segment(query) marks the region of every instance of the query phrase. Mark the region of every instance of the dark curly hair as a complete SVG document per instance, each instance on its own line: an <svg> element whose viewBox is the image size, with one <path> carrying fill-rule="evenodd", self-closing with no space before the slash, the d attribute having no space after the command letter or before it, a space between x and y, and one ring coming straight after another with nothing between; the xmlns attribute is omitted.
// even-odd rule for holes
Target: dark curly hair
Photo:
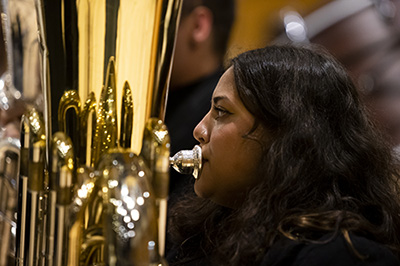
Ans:
<svg viewBox="0 0 400 266"><path fill-rule="evenodd" d="M320 48L281 45L245 52L232 60L236 86L241 100L256 120L253 130L261 126L268 131L269 141L264 144L264 154L260 168L261 182L250 190L243 204L237 210L219 206L206 199L189 196L171 208L169 233L173 242L179 243L183 255L180 262L189 261L197 257L207 257L217 265L253 265L259 262L270 247L280 239L288 238L300 241L317 242L322 235L333 232L332 238L341 232L347 237L350 232L371 239L388 247L398 254L400 246L400 216L398 163L384 137L372 122L354 84L342 66L332 57Z"/></svg>

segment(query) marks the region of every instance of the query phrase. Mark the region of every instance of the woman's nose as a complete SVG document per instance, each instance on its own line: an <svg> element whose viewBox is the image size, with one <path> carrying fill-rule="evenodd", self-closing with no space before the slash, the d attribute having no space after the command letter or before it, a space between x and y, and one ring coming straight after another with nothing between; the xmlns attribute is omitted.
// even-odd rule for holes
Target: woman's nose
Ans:
<svg viewBox="0 0 400 266"><path fill-rule="evenodd" d="M207 143L209 140L209 131L207 127L207 122L206 124L208 113L198 124L195 128L193 132L193 135L196 140L199 141L200 144Z"/></svg>

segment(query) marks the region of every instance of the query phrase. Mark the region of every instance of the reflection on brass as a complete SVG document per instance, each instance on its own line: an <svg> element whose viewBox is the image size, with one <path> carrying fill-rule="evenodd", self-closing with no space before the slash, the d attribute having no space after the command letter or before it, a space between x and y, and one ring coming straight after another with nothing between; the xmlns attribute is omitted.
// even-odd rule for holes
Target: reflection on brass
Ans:
<svg viewBox="0 0 400 266"><path fill-rule="evenodd" d="M12 42L11 21L8 8L8 2L4 0L0 2L0 13L1 17L0 26L0 109L7 111L15 104L15 101L21 98L21 92L17 90L14 86L13 78L14 78L13 72L12 53Z"/></svg>
<svg viewBox="0 0 400 266"><path fill-rule="evenodd" d="M133 103L132 92L128 82L126 81L124 85L122 99L121 115L120 136L120 146L123 148L130 148L131 146L132 133L133 125Z"/></svg>
<svg viewBox="0 0 400 266"><path fill-rule="evenodd" d="M116 83L114 59L110 58L107 69L106 76L106 82L103 87L100 98L99 103L97 114L96 127L94 139L94 145L93 156L96 163L104 153L110 149L117 147L117 128L118 124L117 120L116 95Z"/></svg>
<svg viewBox="0 0 400 266"><path fill-rule="evenodd" d="M151 182L155 195L157 210L158 211L159 249L160 255L163 256L165 247L164 246L165 241L167 213L167 201L169 186L169 166L170 144L170 139L166 125L160 120L152 117L146 124L143 139L143 144L141 154L150 168L153 174Z"/></svg>
<svg viewBox="0 0 400 266"><path fill-rule="evenodd" d="M109 62L113 61L115 72L115 86L117 98L115 100L116 109L121 111L124 83L128 82L132 92L132 101L135 106L133 125L131 146L134 152L139 153L141 149L143 129L146 121L153 116L163 119L170 68L176 30L178 23L181 0L137 0L71 1L63 3L46 0L36 0L38 13L40 40L43 54L42 71L44 75L45 89L55 95L57 91L76 87L81 100L86 100L92 91L96 99L100 99L102 89L109 75L107 71ZM46 111L51 118L58 111L59 99L52 96L51 109Z"/></svg>
<svg viewBox="0 0 400 266"><path fill-rule="evenodd" d="M72 108L78 116L80 116L79 115L81 111L81 105L79 96L77 92L78 91L71 90L70 91L66 91L61 98L60 101L58 112L58 116L59 128L60 131L65 132L67 127L70 125L66 124L66 123L65 119L67 115L67 111ZM79 131L79 128L75 128L75 130ZM80 126L78 122L76 126Z"/></svg>
<svg viewBox="0 0 400 266"><path fill-rule="evenodd" d="M78 171L78 175L84 176L80 178L83 181L74 194L70 208L70 224L68 254L68 265L93 265L102 264L106 259L104 255L105 239L102 231L103 205L103 200L101 197L102 190L96 184L96 180L99 179L95 172L89 172L87 168L80 168Z"/></svg>
<svg viewBox="0 0 400 266"><path fill-rule="evenodd" d="M99 165L99 170L102 176L96 183L101 189L104 206L104 220L108 221L103 228L107 244L105 252L107 257L106 261L112 261L114 265L160 265L161 261L158 255L157 248L157 218L154 203L155 198L149 181L151 173L143 160L132 152L115 151L106 155L101 161ZM149 249L149 247L154 247L154 249Z"/></svg>
<svg viewBox="0 0 400 266"><path fill-rule="evenodd" d="M81 165L93 166L92 161L92 149L94 141L93 138L95 134L96 122L96 111L97 105L95 96L93 92L90 92L88 97L81 112L80 123L81 123L80 153L81 151L80 161Z"/></svg>
<svg viewBox="0 0 400 266"><path fill-rule="evenodd" d="M59 131L63 132L70 137L74 144L74 148L76 152L77 161L79 162L82 155L82 151L80 149L81 139L82 137L80 121L81 111L81 104L79 96L77 91L73 90L65 91L60 100L58 112L58 125Z"/></svg>
<svg viewBox="0 0 400 266"><path fill-rule="evenodd" d="M83 181L74 194L70 210L70 225L68 253L68 265L92 265L87 263L87 261L98 262L102 262L103 260L102 250L104 246L104 237L100 234L97 236L89 234L90 230L93 232L101 226L94 224L89 224L90 221L98 221L98 219L93 219L93 217L98 217L97 213L101 214L102 210L102 204L88 204L89 199L93 193L94 196L98 192L94 193L95 185L95 179L96 181L95 173L84 168L78 168L78 179ZM92 210L88 207L95 207ZM91 227L96 229L94 230L89 229ZM97 202L101 203L98 199Z"/></svg>
<svg viewBox="0 0 400 266"><path fill-rule="evenodd" d="M178 172L182 174L191 174L197 180L200 175L202 167L202 158L201 147L197 145L196 144L192 150L182 150L178 152L172 157L170 159L170 163L174 169Z"/></svg>
<svg viewBox="0 0 400 266"><path fill-rule="evenodd" d="M157 198L167 198L168 195L169 179L168 173L169 169L170 139L168 131L166 126L163 121L155 118L151 118L146 124L145 131L144 129L143 144L141 154L154 174L152 178L152 184Z"/></svg>

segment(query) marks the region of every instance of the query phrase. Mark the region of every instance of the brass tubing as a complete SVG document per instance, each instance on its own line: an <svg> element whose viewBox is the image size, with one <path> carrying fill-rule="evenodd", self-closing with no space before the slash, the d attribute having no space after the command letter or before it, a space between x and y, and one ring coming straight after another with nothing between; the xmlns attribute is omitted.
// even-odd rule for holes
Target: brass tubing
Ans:
<svg viewBox="0 0 400 266"><path fill-rule="evenodd" d="M133 107L133 103L132 92L128 82L127 80L124 84L122 99L121 114L120 137L120 147L125 148L130 148L132 139L133 119L134 114Z"/></svg>
<svg viewBox="0 0 400 266"><path fill-rule="evenodd" d="M28 244L26 259L27 265L38 265L40 258L41 234L38 233L42 226L43 216L40 215L41 211L41 203L44 193L44 163L45 141L41 140L34 143L30 152L29 171L27 201L28 201L27 218L30 222L29 228L27 228Z"/></svg>
<svg viewBox="0 0 400 266"><path fill-rule="evenodd" d="M80 133L82 137L80 139L81 143L80 144L80 152L82 153L80 159L80 164L85 165L89 167L93 167L92 160L92 149L94 141L93 139L95 134L96 122L96 113L97 107L96 98L94 92L90 92L81 112L80 121L81 129Z"/></svg>
<svg viewBox="0 0 400 266"><path fill-rule="evenodd" d="M182 7L182 1L177 0L173 1L157 1L156 17L158 20L155 24L155 33L153 37L153 50L158 52L153 52L153 55L151 59L155 67L154 71L151 72L150 79L152 90L150 96L151 95L149 109L150 117L157 118L164 121L167 96L171 71L172 57L175 47L176 29L179 24L181 5Z"/></svg>
<svg viewBox="0 0 400 266"><path fill-rule="evenodd" d="M110 58L108 65L106 77L106 82L101 93L100 100L98 108L95 133L94 140L94 147L93 156L94 160L93 164L95 164L100 158L102 154L109 150L117 147L117 128L118 126L116 108L116 102L115 69L114 58Z"/></svg>
<svg viewBox="0 0 400 266"><path fill-rule="evenodd" d="M35 234L35 230L40 228L40 219L43 218L39 215L40 209L40 201L43 196L45 183L43 169L45 164L44 157L45 136L44 133L43 119L36 109L32 108L25 113L21 119L21 143L20 166L20 173L18 189L17 235L16 240L16 255L17 265L32 265L33 262L38 260L40 244L38 242L40 238Z"/></svg>
<svg viewBox="0 0 400 266"><path fill-rule="evenodd" d="M53 136L51 144L51 172L49 186L49 191L47 217L46 259L46 263L50 266L53 265L58 266L67 265L68 257L68 238L70 225L69 220L68 209L72 201L73 188L74 160L74 154L72 142L68 136L62 132L56 132Z"/></svg>
<svg viewBox="0 0 400 266"><path fill-rule="evenodd" d="M81 148L82 128L80 119L81 115L81 104L78 92L74 90L65 91L60 100L58 112L58 125L59 131L63 132L69 136L74 144L75 155L78 163L82 160L86 160L80 157L84 156L80 148Z"/></svg>
<svg viewBox="0 0 400 266"><path fill-rule="evenodd" d="M69 166L63 165L59 171L59 187L57 195L56 214L56 232L55 259L53 265L60 266L67 265L68 259L68 245L70 224L69 217L69 208L71 203L72 197L72 177L73 171L67 167Z"/></svg>
<svg viewBox="0 0 400 266"><path fill-rule="evenodd" d="M17 265L24 265L25 256L24 252L25 248L25 237L26 225L27 199L28 176L29 158L29 120L23 115L21 125L21 140L20 165L20 172L18 186L18 197L17 220L16 249L16 257Z"/></svg>
<svg viewBox="0 0 400 266"><path fill-rule="evenodd" d="M18 162L20 151L20 145L13 140L2 140L0 143L0 181L2 185L0 189L1 200L0 215L0 266L15 265L15 237L16 221L15 215L17 210L17 191L18 169Z"/></svg>

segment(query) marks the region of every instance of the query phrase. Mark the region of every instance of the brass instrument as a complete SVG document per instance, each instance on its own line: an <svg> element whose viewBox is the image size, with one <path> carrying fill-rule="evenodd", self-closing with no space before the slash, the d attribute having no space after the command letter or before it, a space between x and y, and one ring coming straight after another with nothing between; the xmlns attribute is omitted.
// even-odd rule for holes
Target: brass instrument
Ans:
<svg viewBox="0 0 400 266"><path fill-rule="evenodd" d="M0 108L5 111L11 108L15 101L21 98L21 93L15 87L13 81L13 77L12 54L11 52L12 48L11 37L10 18L8 10L8 5L7 1L2 0L0 3L0 12L1 16L0 35L1 40L0 43Z"/></svg>
<svg viewBox="0 0 400 266"><path fill-rule="evenodd" d="M22 265L164 265L164 247L169 174L169 137L167 129L163 122L175 38L182 0L35 0L39 35L40 57L40 72L45 103L43 116L37 109L31 109L23 116L21 126L21 148L19 182L18 215L16 233L16 264Z"/></svg>
<svg viewBox="0 0 400 266"><path fill-rule="evenodd" d="M13 264L20 265L165 265L164 250L169 174L170 163L181 173L191 173L197 178L201 170L201 150L198 145L191 151L183 151L169 158L169 133L163 121L172 53L181 4L181 0L90 0L66 1L35 0L39 32L41 59L40 71L45 104L44 108L31 108L23 115L21 123L21 144L0 146L0 194L10 196L0 207L0 266Z"/></svg>
<svg viewBox="0 0 400 266"><path fill-rule="evenodd" d="M26 257L26 264L39 254L40 245L31 245L31 243L41 243L40 237L43 211L42 200L45 185L43 168L44 142L44 130L39 128L40 116L33 108L27 117L22 117L22 131L21 140L12 138L6 138L2 128L0 136L0 258L0 266L14 265L19 264L15 257L20 257L22 262ZM35 16L25 17L24 23L19 24L19 14L15 7L27 4L29 5L28 1L11 2L6 0L0 0L0 7L1 18L0 27L0 108L13 118L16 112L20 112L24 105L40 101L40 97L37 92L39 89L36 64L38 60L37 42L32 41L32 36L37 36L35 31L29 31L27 25L31 26L31 17L36 21ZM15 27L24 32L24 37L20 39L21 34L12 31ZM17 59L30 58L21 65L17 64ZM21 47L21 51L12 49L16 47ZM20 256L15 256L17 248ZM1 121L3 127L5 121ZM22 230L24 236L20 235Z"/></svg>
<svg viewBox="0 0 400 266"><path fill-rule="evenodd" d="M17 191L18 169L18 162L20 151L20 143L15 139L2 139L0 142L0 244L0 266L15 265L15 258L14 254L15 252L16 230L16 220L15 216L17 212Z"/></svg>

